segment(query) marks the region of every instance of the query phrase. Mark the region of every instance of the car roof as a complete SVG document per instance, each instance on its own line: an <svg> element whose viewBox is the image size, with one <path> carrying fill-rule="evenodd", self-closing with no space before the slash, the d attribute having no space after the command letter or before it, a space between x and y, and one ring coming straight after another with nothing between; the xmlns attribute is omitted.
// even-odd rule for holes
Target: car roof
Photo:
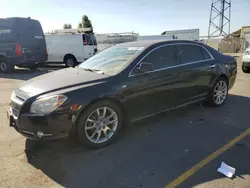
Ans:
<svg viewBox="0 0 250 188"><path fill-rule="evenodd" d="M202 43L197 42L188 40L178 40L174 39L176 40L141 40L130 42L122 43L120 44L116 44L117 47L148 47L150 46L159 44L160 45L165 44L182 43L199 44L201 45Z"/></svg>

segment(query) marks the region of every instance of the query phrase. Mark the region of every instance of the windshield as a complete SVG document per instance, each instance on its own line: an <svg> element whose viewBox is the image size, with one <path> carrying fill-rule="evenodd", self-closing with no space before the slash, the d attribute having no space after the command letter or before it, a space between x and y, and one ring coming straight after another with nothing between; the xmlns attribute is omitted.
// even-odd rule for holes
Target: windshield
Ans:
<svg viewBox="0 0 250 188"><path fill-rule="evenodd" d="M132 59L140 53L144 47L117 47L115 46L102 51L79 65L80 68L95 71L99 71L104 74L113 75L117 74L123 70L128 66Z"/></svg>

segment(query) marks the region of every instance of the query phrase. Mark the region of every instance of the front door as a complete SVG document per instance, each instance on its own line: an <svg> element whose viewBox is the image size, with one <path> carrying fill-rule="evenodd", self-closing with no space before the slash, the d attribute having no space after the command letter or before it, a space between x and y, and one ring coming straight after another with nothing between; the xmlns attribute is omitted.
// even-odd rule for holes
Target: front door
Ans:
<svg viewBox="0 0 250 188"><path fill-rule="evenodd" d="M130 75L127 82L125 92L127 97L126 100L125 105L128 110L130 118L133 120L160 112L173 107L174 103L173 98L174 100L175 91L178 86L179 80L178 69L176 66L176 52L174 46L163 46L153 51L144 58L141 61L133 70ZM151 63L153 66L153 70L148 72L143 72L137 71L137 67L139 67L141 63Z"/></svg>

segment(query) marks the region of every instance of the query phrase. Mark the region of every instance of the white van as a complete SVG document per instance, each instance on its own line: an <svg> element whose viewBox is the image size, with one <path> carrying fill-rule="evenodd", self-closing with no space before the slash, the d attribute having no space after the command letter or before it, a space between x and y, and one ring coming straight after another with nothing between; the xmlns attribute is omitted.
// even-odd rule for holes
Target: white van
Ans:
<svg viewBox="0 0 250 188"><path fill-rule="evenodd" d="M52 34L48 35L45 35L46 44L47 48L48 58L47 62L60 63L64 62L66 66L72 67L76 65L78 62L82 62L94 55L97 51L97 43L94 35L88 34Z"/></svg>

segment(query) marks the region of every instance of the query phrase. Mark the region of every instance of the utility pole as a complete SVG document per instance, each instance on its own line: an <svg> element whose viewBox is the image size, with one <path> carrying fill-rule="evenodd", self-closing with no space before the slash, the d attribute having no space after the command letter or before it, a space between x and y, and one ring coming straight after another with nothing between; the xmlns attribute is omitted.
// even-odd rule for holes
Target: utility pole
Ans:
<svg viewBox="0 0 250 188"><path fill-rule="evenodd" d="M216 37L221 36L226 36L230 34L230 28L231 10L231 0L212 0L210 15L208 33L208 38Z"/></svg>

